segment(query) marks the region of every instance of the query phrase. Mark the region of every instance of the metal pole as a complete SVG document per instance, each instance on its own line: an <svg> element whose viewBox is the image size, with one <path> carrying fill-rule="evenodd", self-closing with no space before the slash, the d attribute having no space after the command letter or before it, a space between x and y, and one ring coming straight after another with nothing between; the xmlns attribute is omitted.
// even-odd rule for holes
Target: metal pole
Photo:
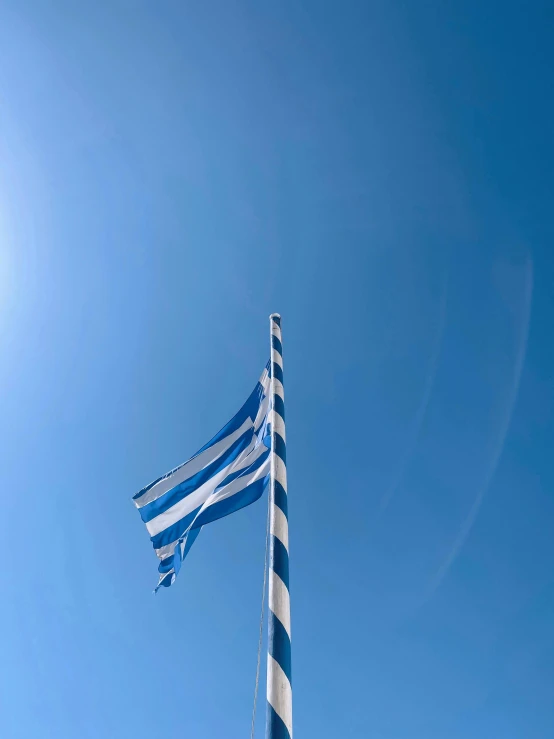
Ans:
<svg viewBox="0 0 554 739"><path fill-rule="evenodd" d="M291 645L289 579L288 521L286 462L286 447L281 326L281 316L273 313L270 317L271 356L271 463L270 486L270 550L267 678L267 706L266 739L292 739Z"/></svg>

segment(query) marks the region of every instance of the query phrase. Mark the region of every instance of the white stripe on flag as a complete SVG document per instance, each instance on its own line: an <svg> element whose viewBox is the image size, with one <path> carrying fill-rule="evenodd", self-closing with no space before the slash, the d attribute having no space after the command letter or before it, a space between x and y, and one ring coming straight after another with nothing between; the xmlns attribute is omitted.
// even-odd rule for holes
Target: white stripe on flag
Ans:
<svg viewBox="0 0 554 739"><path fill-rule="evenodd" d="M219 484L221 484L230 473L243 467L245 459L252 450L254 439L247 449L232 462L217 473L191 493L179 501L166 511L160 514L147 523L146 526L151 537L160 533L174 524L203 504Z"/></svg>
<svg viewBox="0 0 554 739"><path fill-rule="evenodd" d="M243 490L251 484L263 478L269 474L269 456L265 463L253 472L248 475L236 478L230 483L214 493L206 500L201 509L195 517L195 521L199 517L202 512L211 506L221 501L234 495Z"/></svg>
<svg viewBox="0 0 554 739"><path fill-rule="evenodd" d="M251 418L247 418L240 428L179 467L174 473L163 479L147 491L139 498L134 501L137 508L140 508L165 494L167 492L199 472L201 470L220 456L241 436L252 426Z"/></svg>
<svg viewBox="0 0 554 739"><path fill-rule="evenodd" d="M254 424L254 429L257 430L259 426L265 417L268 412L270 398L268 394L263 400L261 404L255 419Z"/></svg>

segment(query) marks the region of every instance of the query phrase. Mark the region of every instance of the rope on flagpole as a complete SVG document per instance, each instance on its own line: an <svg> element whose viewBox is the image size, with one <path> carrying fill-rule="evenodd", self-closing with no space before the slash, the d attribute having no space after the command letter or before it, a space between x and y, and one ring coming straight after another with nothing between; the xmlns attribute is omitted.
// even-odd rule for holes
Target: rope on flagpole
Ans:
<svg viewBox="0 0 554 739"><path fill-rule="evenodd" d="M262 646L263 640L263 630L265 610L265 602L268 570L269 548L270 522L271 499L268 493L268 504L266 529L263 586L259 630L259 636L256 673L254 697L250 739L254 739L256 714L260 671Z"/></svg>

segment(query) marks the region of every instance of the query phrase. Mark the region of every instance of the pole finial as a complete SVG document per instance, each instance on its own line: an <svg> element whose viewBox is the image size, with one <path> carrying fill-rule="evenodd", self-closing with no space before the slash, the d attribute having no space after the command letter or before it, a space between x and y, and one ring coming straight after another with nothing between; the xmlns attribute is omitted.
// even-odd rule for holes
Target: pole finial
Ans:
<svg viewBox="0 0 554 739"><path fill-rule="evenodd" d="M274 321L280 328L281 322L281 318L280 314L276 313L272 313L270 316L270 320Z"/></svg>

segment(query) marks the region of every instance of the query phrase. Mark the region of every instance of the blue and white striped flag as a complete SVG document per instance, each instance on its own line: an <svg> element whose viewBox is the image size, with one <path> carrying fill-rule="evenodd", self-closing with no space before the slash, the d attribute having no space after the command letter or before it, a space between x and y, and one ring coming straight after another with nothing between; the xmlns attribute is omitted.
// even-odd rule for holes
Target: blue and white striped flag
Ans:
<svg viewBox="0 0 554 739"><path fill-rule="evenodd" d="M183 561L199 533L202 526L245 507L261 497L269 480L270 466L270 432L268 424L270 393L269 362L254 390L244 405L223 429L186 462L144 488L132 498L150 535L153 546L160 561L159 567L160 577L156 592L160 586L168 587L174 582Z"/></svg>

